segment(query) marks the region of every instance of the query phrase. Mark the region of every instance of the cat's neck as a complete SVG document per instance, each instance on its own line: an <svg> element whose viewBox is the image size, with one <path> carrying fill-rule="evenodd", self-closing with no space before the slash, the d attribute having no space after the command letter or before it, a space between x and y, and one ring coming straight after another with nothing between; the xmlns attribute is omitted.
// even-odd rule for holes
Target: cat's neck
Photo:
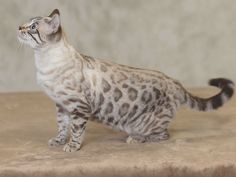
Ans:
<svg viewBox="0 0 236 177"><path fill-rule="evenodd" d="M76 51L65 39L66 38L62 38L61 40L54 44L51 44L42 48L34 50L36 67L37 69L41 70L49 68L57 67L64 64L69 62L73 59L73 55L75 55Z"/></svg>

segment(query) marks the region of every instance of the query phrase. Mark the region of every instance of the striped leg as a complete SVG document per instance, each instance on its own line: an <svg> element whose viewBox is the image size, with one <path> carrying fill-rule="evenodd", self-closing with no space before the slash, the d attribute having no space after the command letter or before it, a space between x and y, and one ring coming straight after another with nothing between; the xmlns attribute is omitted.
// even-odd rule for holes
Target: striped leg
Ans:
<svg viewBox="0 0 236 177"><path fill-rule="evenodd" d="M137 143L152 142L157 142L161 141L166 140L169 138L169 134L166 128L165 130L161 131L163 132L153 133L145 137L143 136L133 136L131 135L126 139L126 143L133 144Z"/></svg>
<svg viewBox="0 0 236 177"><path fill-rule="evenodd" d="M169 134L166 128L165 130L161 132L155 133L152 134L147 137L146 138L146 142L157 142L161 141L166 140L169 138Z"/></svg>
<svg viewBox="0 0 236 177"><path fill-rule="evenodd" d="M69 118L68 113L64 111L64 110L60 105L56 105L57 115L58 131L58 135L56 137L52 138L48 141L48 145L54 147L61 145L67 144L66 143L66 142L68 135L68 131L70 122Z"/></svg>
<svg viewBox="0 0 236 177"><path fill-rule="evenodd" d="M163 109L163 111L157 115L156 114L156 119L157 123L154 123L152 127L150 127L150 133L147 137L146 135L146 142L158 142L163 140L167 140L169 138L169 134L167 129L170 122L173 118L175 114L175 109L173 108L169 108L167 109Z"/></svg>
<svg viewBox="0 0 236 177"><path fill-rule="evenodd" d="M71 138L68 144L65 145L63 149L66 152L73 152L79 150L81 146L84 136L86 125L88 119L85 115L81 113L76 110L77 111L73 111L70 116L72 121L71 122L71 128L70 126L71 132Z"/></svg>

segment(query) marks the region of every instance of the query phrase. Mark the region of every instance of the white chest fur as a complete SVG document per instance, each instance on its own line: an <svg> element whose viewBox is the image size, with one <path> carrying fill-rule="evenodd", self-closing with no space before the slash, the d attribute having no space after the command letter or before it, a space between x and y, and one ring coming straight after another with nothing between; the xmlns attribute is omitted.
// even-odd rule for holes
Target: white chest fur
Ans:
<svg viewBox="0 0 236 177"><path fill-rule="evenodd" d="M50 47L50 49L45 50L35 51L35 60L37 71L37 83L41 86L48 96L50 96L53 100L57 102L61 99L62 95L63 94L59 94L63 92L69 93L73 95L78 86L79 82L76 82L80 79L79 64L79 60L74 57L76 53L74 49L70 47L66 47L63 45L57 44L56 46Z"/></svg>

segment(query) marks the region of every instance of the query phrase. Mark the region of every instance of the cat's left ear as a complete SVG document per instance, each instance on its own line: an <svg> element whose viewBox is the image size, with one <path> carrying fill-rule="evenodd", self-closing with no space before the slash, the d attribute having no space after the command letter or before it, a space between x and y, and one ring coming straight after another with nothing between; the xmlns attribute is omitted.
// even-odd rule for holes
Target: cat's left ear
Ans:
<svg viewBox="0 0 236 177"><path fill-rule="evenodd" d="M58 30L61 24L60 19L60 13L58 9L57 9L53 10L53 12L48 16L52 19L49 21L49 24L52 30L52 33L56 33Z"/></svg>

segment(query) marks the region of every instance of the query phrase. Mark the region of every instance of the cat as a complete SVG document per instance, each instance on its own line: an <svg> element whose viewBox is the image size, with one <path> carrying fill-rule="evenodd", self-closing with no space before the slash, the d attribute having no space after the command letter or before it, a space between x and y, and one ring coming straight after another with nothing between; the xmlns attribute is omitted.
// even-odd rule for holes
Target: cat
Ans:
<svg viewBox="0 0 236 177"><path fill-rule="evenodd" d="M187 91L179 82L158 71L141 69L113 63L108 61L98 59L85 55L79 53L69 44L62 29L59 10L55 9L49 16L32 18L30 21L19 27L18 34L19 41L30 46L34 50L37 73L37 79L38 83L50 98L55 102L57 111L58 135L48 141L49 146L65 145L63 150L67 152L73 152L80 149L84 136L87 120L94 120L104 123L111 127L125 132L130 136L126 139L127 143L159 142L158 141L169 139L168 126L175 115L177 108L181 105L187 105L191 108L201 111L206 111L216 109L220 107L234 95L234 83L230 80L223 78L211 79L208 84L222 89L219 93L209 98L202 98L194 96ZM70 139L68 143L67 141L69 134L70 129Z"/></svg>

